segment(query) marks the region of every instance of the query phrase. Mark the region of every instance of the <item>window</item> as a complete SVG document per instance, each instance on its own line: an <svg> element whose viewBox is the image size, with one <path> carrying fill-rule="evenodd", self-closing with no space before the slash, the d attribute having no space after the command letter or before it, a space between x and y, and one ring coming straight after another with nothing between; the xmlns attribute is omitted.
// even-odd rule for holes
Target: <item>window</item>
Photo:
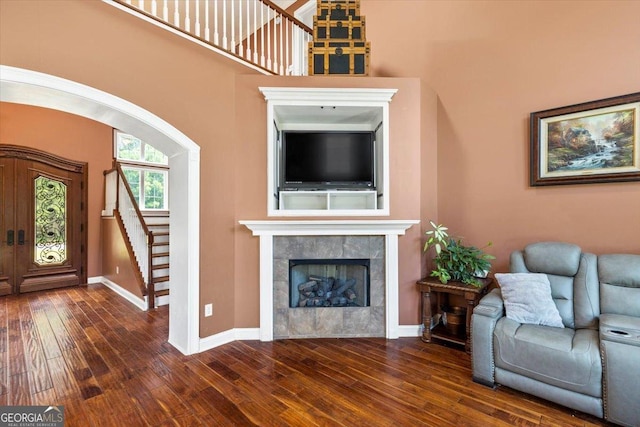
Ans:
<svg viewBox="0 0 640 427"><path fill-rule="evenodd" d="M141 210L168 210L168 157L152 146L131 135L115 131L115 148L116 158L122 165L122 170L133 193L134 198Z"/></svg>

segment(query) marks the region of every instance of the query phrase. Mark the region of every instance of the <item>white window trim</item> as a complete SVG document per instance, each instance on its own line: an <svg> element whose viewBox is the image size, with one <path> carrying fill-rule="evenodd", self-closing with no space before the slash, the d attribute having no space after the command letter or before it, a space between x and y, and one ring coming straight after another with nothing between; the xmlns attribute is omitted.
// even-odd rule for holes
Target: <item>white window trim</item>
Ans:
<svg viewBox="0 0 640 427"><path fill-rule="evenodd" d="M140 194L138 194L139 202L139 209L142 211L150 211L152 212L165 211L169 210L168 184L169 180L169 168L151 167L147 165L140 166L122 162L123 169L127 169L139 171L141 172L140 179ZM164 174L164 183L163 206L162 208L149 208L145 207L145 203L146 199L144 189L144 184L145 180L144 175L145 171L158 172Z"/></svg>
<svg viewBox="0 0 640 427"><path fill-rule="evenodd" d="M138 194L140 211L153 212L162 212L169 211L169 174L168 157L167 164L150 162L143 160L134 160L118 158L118 143L122 135L127 135L139 139L143 146L155 147L134 136L118 130L114 128L113 149L113 157L126 169L131 169L141 171L140 180L140 194ZM144 171L162 172L164 176L163 208L145 208L144 180ZM142 153L145 153L143 148Z"/></svg>

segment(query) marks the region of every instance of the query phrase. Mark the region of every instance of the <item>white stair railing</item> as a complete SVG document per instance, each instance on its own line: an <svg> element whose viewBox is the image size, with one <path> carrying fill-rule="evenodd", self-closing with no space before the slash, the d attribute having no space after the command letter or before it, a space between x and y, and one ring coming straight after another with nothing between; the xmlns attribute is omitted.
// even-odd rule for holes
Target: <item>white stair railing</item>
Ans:
<svg viewBox="0 0 640 427"><path fill-rule="evenodd" d="M118 189L119 198L118 202L119 208L118 210L122 219L124 226L135 254L135 257L141 272L144 283L148 286L149 270L149 261L148 232L144 223L140 218L137 212L137 203L129 197L124 179L118 179L119 191Z"/></svg>
<svg viewBox="0 0 640 427"><path fill-rule="evenodd" d="M171 28L225 52L237 59L255 66L267 74L290 75L307 75L307 45L312 39L312 30L269 0L103 0L133 14L137 13L156 22L165 24Z"/></svg>
<svg viewBox="0 0 640 427"><path fill-rule="evenodd" d="M127 186L125 178L119 166L109 171L105 172L105 210L102 215L109 216L114 215L114 210L117 211L121 219L133 250L145 287L149 285L150 253L149 241L154 238L149 231Z"/></svg>

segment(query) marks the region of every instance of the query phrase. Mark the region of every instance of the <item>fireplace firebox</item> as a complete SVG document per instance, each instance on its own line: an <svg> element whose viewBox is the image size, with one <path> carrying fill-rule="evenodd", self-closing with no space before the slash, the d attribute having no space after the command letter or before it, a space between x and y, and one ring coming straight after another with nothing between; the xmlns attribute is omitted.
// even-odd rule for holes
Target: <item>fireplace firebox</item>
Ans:
<svg viewBox="0 0 640 427"><path fill-rule="evenodd" d="M290 308L315 307L370 307L370 259L290 259L289 264L289 286Z"/></svg>
<svg viewBox="0 0 640 427"><path fill-rule="evenodd" d="M278 339L311 338L380 337L385 336L386 302L385 237L376 235L328 235L292 236L273 236L273 267L271 280L273 305L273 338ZM356 279L353 289L358 297L354 298L355 304L349 305L349 296L345 306L332 306L332 301L319 303L316 299L311 307L306 301L300 308L300 284L311 281L308 277L318 275L320 280L325 277L346 281ZM340 298L333 301L340 305ZM363 289L357 288L364 283ZM336 296L332 291L331 298Z"/></svg>

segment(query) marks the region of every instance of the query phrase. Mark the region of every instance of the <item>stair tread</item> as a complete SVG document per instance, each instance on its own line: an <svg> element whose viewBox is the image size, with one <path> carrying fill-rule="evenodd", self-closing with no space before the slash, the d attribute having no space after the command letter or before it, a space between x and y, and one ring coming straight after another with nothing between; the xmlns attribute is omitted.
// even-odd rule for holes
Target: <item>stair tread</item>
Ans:
<svg viewBox="0 0 640 427"><path fill-rule="evenodd" d="M169 227L169 223L147 223L147 226L150 227Z"/></svg>
<svg viewBox="0 0 640 427"><path fill-rule="evenodd" d="M156 258L161 257L167 257L169 256L169 252L157 252L159 253L154 253L153 252L152 257Z"/></svg>
<svg viewBox="0 0 640 427"><path fill-rule="evenodd" d="M168 246L169 244L168 240L167 242L155 242L151 245L154 246Z"/></svg>
<svg viewBox="0 0 640 427"><path fill-rule="evenodd" d="M155 283L159 283L166 282L170 280L170 276L166 275L168 276L161 276L153 278L153 282Z"/></svg>
<svg viewBox="0 0 640 427"><path fill-rule="evenodd" d="M164 296L169 295L170 291L169 289L163 289L165 290L160 290L155 292L155 295L156 297L160 296Z"/></svg>
<svg viewBox="0 0 640 427"><path fill-rule="evenodd" d="M168 263L164 263L162 264L152 265L152 269L155 270L164 269L168 269L170 264Z"/></svg>

